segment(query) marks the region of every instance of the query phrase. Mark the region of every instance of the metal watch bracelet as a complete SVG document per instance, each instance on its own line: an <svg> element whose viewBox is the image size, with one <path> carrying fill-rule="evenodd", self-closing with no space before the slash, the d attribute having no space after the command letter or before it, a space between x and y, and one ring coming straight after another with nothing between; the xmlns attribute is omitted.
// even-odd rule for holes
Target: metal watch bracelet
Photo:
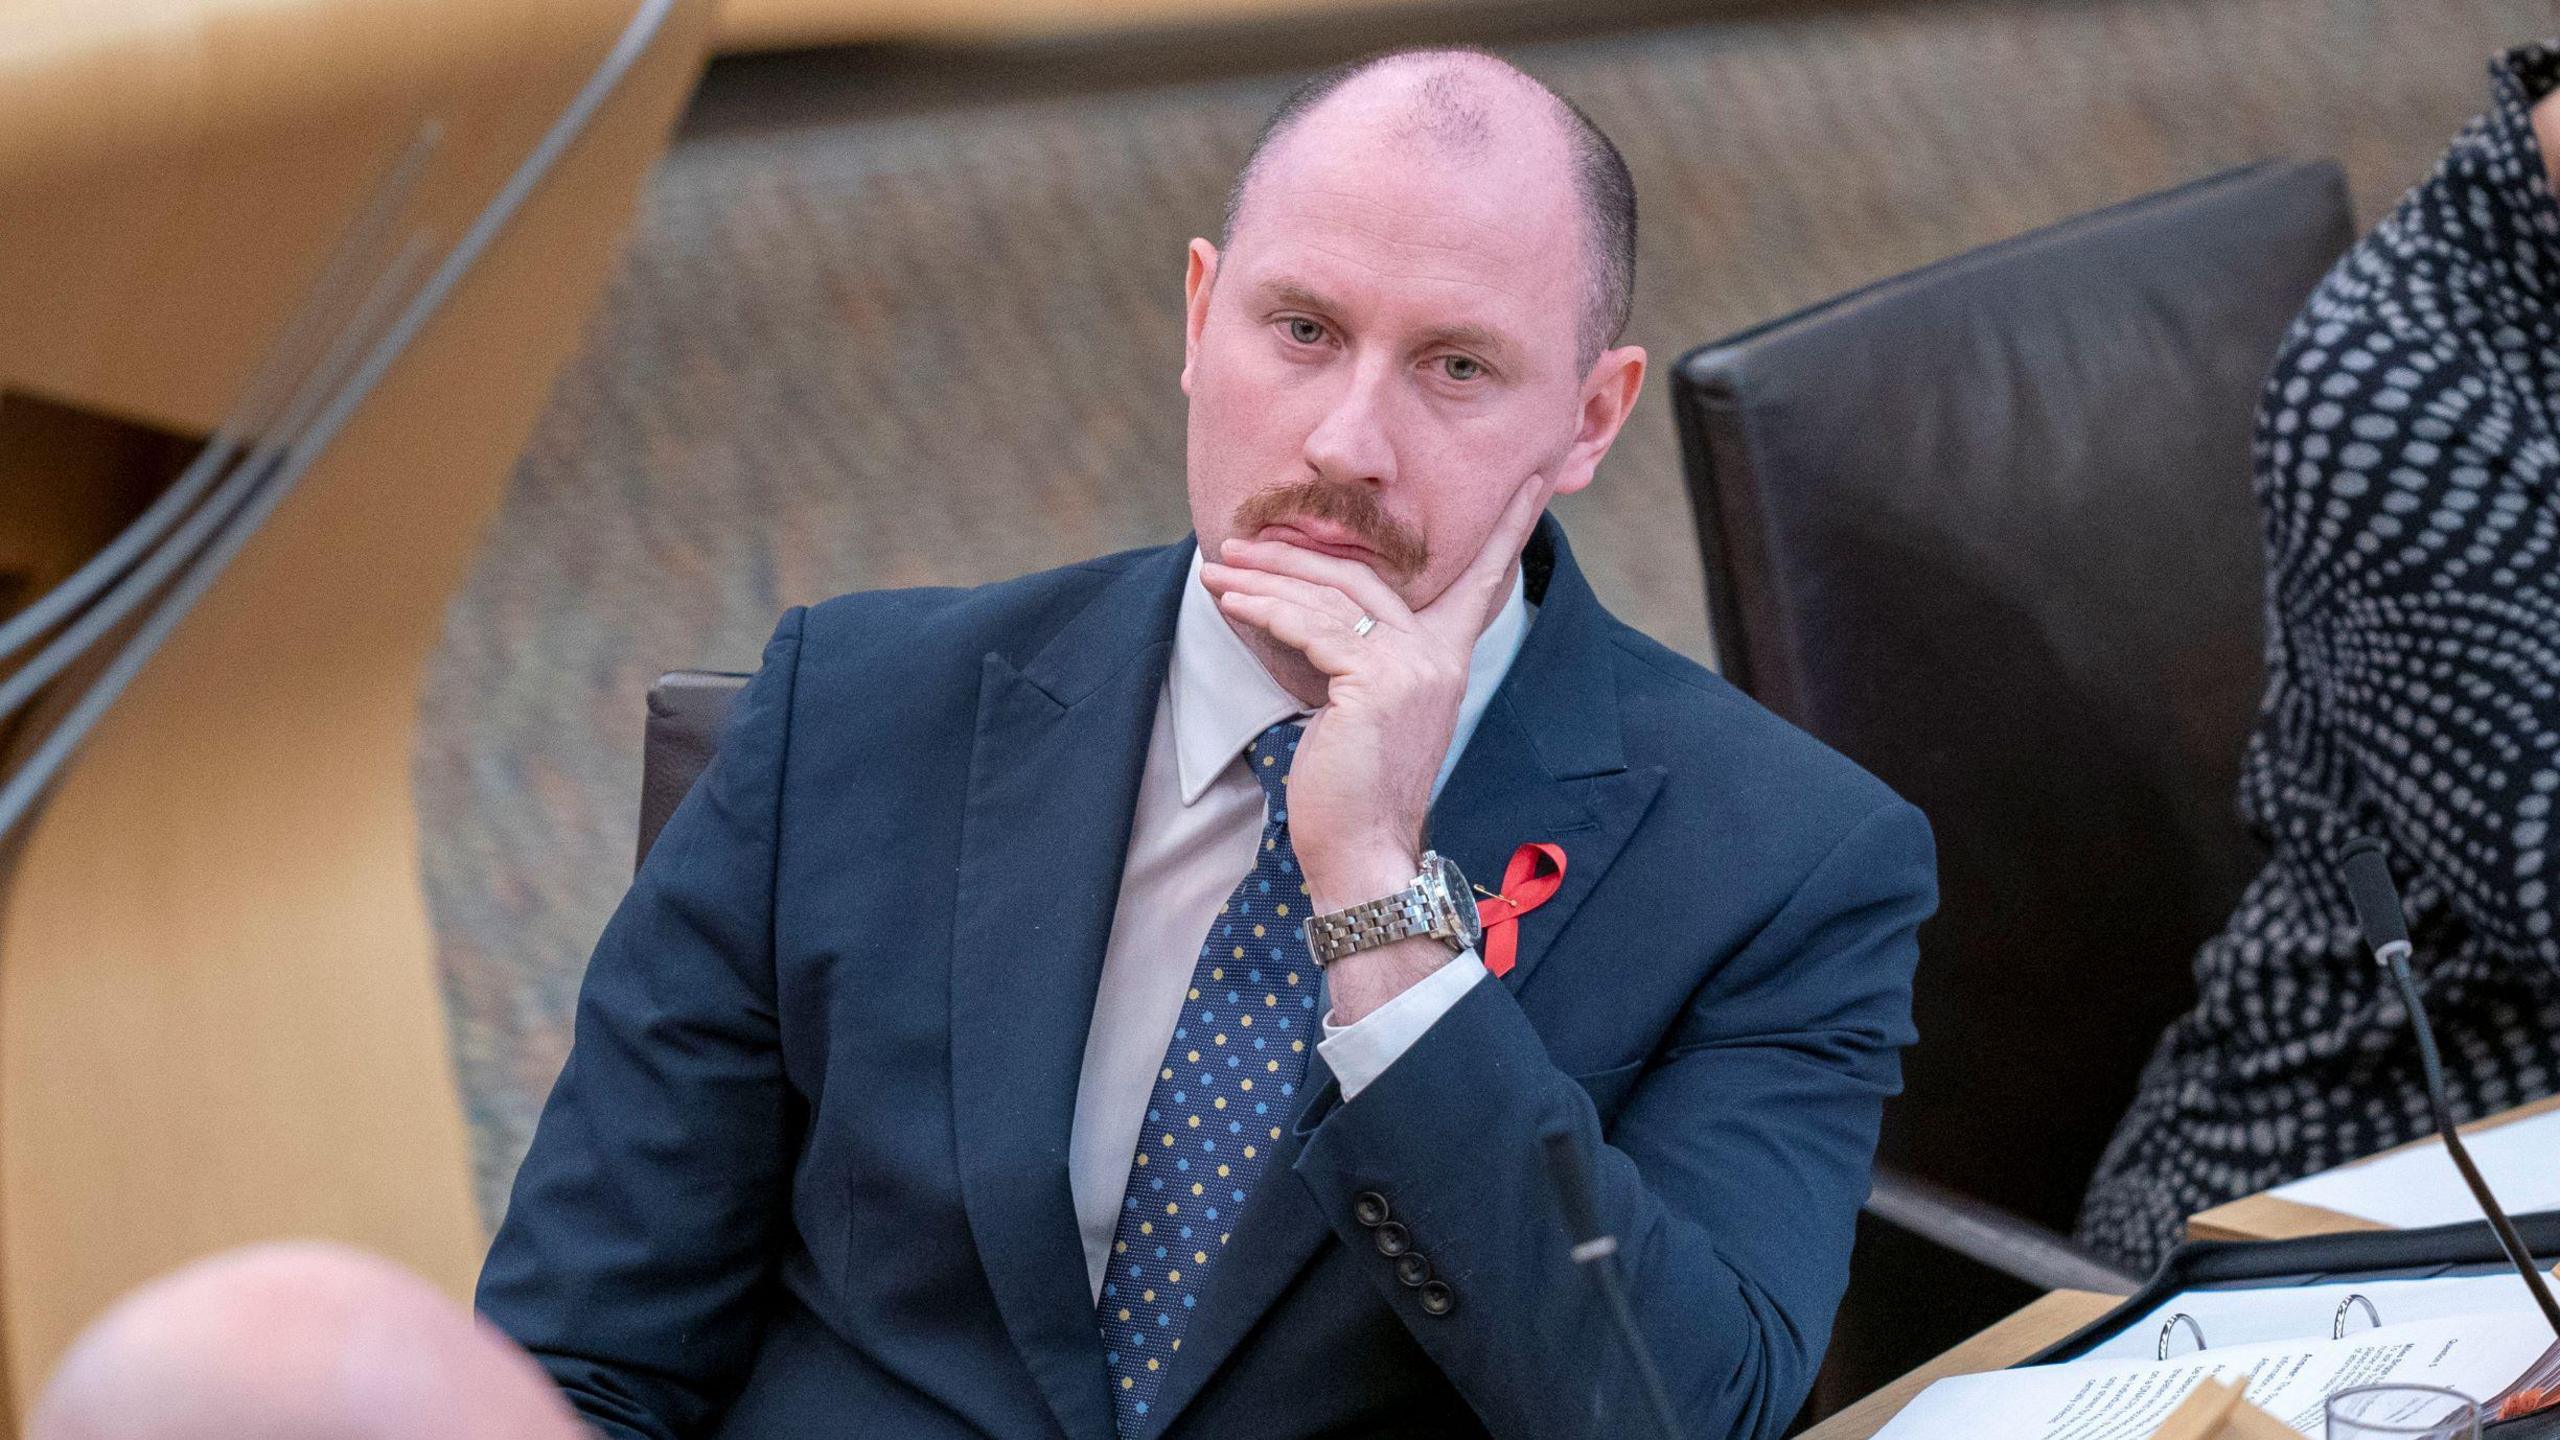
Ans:
<svg viewBox="0 0 2560 1440"><path fill-rule="evenodd" d="M1420 873L1396 894L1336 911L1306 917L1301 930L1314 961L1322 967L1350 955L1417 936L1428 936L1448 941L1454 950L1463 950L1469 942L1461 919L1454 912L1454 903L1467 897L1445 895L1443 870L1455 870L1440 856L1426 852Z"/></svg>

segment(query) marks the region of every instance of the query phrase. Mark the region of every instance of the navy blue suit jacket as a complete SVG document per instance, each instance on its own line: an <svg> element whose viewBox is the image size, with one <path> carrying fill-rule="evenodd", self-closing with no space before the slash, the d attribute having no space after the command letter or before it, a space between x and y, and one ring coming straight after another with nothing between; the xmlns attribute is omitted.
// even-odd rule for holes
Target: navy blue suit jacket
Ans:
<svg viewBox="0 0 2560 1440"><path fill-rule="evenodd" d="M1067 1172L1072 1109L1129 826L1191 546L1184 542L977 589L854 594L784 617L705 777L671 820L598 944L578 1005L573 1041L480 1282L479 1307L539 1358L586 1416L613 1437L1112 1437L1115 1422ZM1775 1436L1808 1390L1841 1290L1884 1099L1897 1089L1918 926L1934 905L1933 847L1923 818L1877 781L1604 612L1547 519L1525 555L1536 620L1431 816L1431 844L1490 885L1518 844L1553 840L1569 857L1562 891L1522 922L1516 968L1475 988L1351 1103L1318 1058L1164 1385L1150 1433L1208 1436L1640 1434L1637 1385L1586 1276L1573 1265L1537 1137L1563 1125L1586 1154L1641 1325L1693 1440ZM1355 1212L1363 1194L1381 1196L1456 1301L1428 1314Z"/></svg>

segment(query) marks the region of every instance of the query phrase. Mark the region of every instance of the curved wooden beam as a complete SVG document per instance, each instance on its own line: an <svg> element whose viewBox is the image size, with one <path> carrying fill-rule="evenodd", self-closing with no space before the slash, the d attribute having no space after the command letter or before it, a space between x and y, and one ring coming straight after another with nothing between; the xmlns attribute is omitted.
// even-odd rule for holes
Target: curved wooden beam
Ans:
<svg viewBox="0 0 2560 1440"><path fill-rule="evenodd" d="M1054 38L1153 27L1268 21L1300 17L1316 21L1412 4L1412 0L723 0L714 46L724 54L864 42L923 40L960 43Z"/></svg>
<svg viewBox="0 0 2560 1440"><path fill-rule="evenodd" d="M24 1409L70 1335L118 1292L199 1254L264 1237L319 1234L371 1247L466 1295L482 1246L424 902L409 774L418 688L450 595L606 274L637 191L699 69L710 0L676 0L621 81L386 366L318 459L238 543L102 718L20 838L0 891L0 1353L12 1412ZM297 5L199 0L101 21L94 7L48 1L0 22L0 207L48 220L0 253L0 385L198 435L211 431L372 173L428 115L446 127L413 209L449 243L468 234L632 20L632 0L334 0Z"/></svg>

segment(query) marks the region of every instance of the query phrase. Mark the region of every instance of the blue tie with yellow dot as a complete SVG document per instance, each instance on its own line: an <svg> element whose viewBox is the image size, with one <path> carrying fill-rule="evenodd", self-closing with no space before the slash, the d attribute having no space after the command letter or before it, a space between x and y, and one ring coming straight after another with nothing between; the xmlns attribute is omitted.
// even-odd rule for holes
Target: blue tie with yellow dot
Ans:
<svg viewBox="0 0 2560 1440"><path fill-rule="evenodd" d="M1119 1432L1126 1437L1141 1431L1182 1342L1188 1321L1291 1110L1316 1024L1317 973L1300 931L1307 894L1290 847L1284 787L1302 727L1283 722L1265 731L1247 748L1247 761L1266 792L1266 818L1253 866L1210 927L1146 1110L1098 1306Z"/></svg>

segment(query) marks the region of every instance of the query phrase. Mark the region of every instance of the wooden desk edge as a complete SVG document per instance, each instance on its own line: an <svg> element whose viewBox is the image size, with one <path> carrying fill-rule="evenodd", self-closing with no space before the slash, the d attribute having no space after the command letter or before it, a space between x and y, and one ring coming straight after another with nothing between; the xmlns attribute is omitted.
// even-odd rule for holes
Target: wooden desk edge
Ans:
<svg viewBox="0 0 2560 1440"><path fill-rule="evenodd" d="M1803 1433L1799 1440L1868 1440L1930 1384L1947 1377L2007 1368L2081 1329L2122 1302L2122 1297L2067 1289L2049 1293Z"/></svg>
<svg viewBox="0 0 2560 1440"><path fill-rule="evenodd" d="M2390 1228L2369 1220L2263 1193L2249 1196L2200 1212L2189 1219L2185 1233L2190 1240L2277 1240L2353 1231L2372 1231Z"/></svg>

